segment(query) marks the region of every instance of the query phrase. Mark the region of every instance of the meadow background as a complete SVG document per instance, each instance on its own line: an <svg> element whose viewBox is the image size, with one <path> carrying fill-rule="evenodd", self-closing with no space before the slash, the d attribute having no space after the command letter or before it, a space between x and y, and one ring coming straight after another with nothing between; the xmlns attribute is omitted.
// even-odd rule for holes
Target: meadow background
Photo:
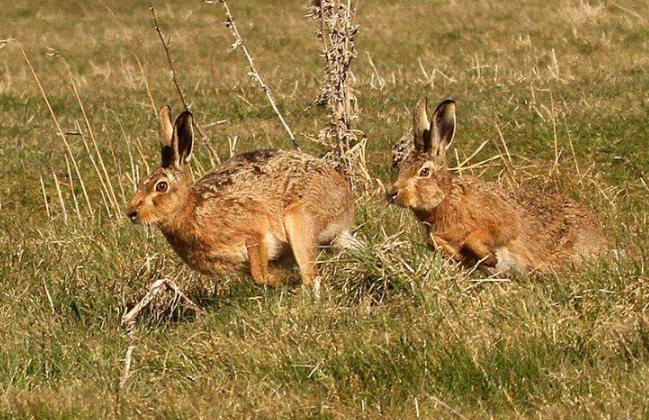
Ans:
<svg viewBox="0 0 649 420"><path fill-rule="evenodd" d="M459 126L454 145L459 162L488 141L471 163L502 156L472 170L476 175L508 182L524 176L533 186L570 195L596 210L623 258L603 261L573 275L486 279L486 273L456 268L425 248L418 226L406 210L386 207L379 192L357 197L358 234L369 246L358 254L322 254L323 289L320 301L294 285L277 290L254 287L246 277L208 278L185 269L157 231L132 226L111 207L105 191L114 190L114 207L125 207L137 179L158 163L155 109L166 103L181 108L146 1L14 0L1 4L0 39L14 37L25 49L69 144L90 199L86 202L70 158L16 41L0 48L0 417L7 418L634 418L649 417L649 350L647 244L649 186L643 180L649 164L649 1L526 0L517 2L486 0L358 1L358 56L353 65L360 115L356 126L368 135L367 157L373 172L385 183L391 178L389 149L410 125L410 107L424 94L433 102L452 96L457 101ZM219 157L267 146L290 148L290 143L262 93L248 76L241 51L227 52L231 42L221 6L185 1L158 1L154 3L189 104ZM318 155L324 148L309 140L326 124L326 112L304 107L317 96L322 69L314 22L304 18L309 3L302 0L232 0L230 6L248 47L303 148ZM128 385L117 393L127 339L120 318L162 276L172 277L206 311L198 315L181 309L147 312L137 323L139 340ZM211 167L206 146L198 139L195 149L196 170ZM97 144L96 150L73 89L74 81ZM104 186L94 167L101 155L106 169ZM511 157L504 158L504 141Z"/></svg>

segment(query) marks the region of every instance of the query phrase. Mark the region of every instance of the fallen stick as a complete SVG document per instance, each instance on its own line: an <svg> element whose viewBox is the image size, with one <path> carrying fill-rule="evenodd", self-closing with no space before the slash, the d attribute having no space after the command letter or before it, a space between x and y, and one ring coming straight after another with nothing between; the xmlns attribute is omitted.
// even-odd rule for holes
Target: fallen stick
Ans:
<svg viewBox="0 0 649 420"><path fill-rule="evenodd" d="M122 317L122 325L126 326L127 334L130 342L125 355L123 372L119 384L119 391L127 384L130 374L130 370L132 362L132 358L137 342L137 337L135 329L135 322L137 317L142 310L151 304L151 303L161 291L174 291L174 300L178 299L181 302L185 304L188 308L198 312L203 311L200 307L185 295L172 280L165 278L156 281L151 285L146 295L129 311Z"/></svg>

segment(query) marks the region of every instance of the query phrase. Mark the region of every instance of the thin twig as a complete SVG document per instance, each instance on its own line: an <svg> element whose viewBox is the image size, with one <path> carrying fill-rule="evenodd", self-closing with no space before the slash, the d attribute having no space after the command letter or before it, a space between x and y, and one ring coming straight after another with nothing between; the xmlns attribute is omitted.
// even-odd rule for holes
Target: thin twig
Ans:
<svg viewBox="0 0 649 420"><path fill-rule="evenodd" d="M485 140L471 155L462 162L460 163L458 162L457 168L453 168L459 170L460 170L480 152L489 141L490 140Z"/></svg>
<svg viewBox="0 0 649 420"><path fill-rule="evenodd" d="M566 130L567 138L568 136L569 145L571 149L571 153L573 158L574 165L578 175L580 175L581 174L576 155L570 132L570 131L567 125L564 120L564 125Z"/></svg>
<svg viewBox="0 0 649 420"><path fill-rule="evenodd" d="M186 111L189 107L185 99L185 96L178 82L176 74L171 57L167 42L164 35L161 30L159 24L155 10L152 2L150 2L150 9L154 21L155 29L163 45L165 52L170 71L170 73L180 99Z"/></svg>
<svg viewBox="0 0 649 420"><path fill-rule="evenodd" d="M291 142L296 149L300 150L300 147L290 127L285 120L277 106L271 91L267 84L266 84L255 66L254 61L249 51L244 43L243 39L236 25L228 4L225 0L204 0L208 4L215 4L220 1L226 13L226 26L230 31L235 39L235 41L231 46L230 51L240 48L243 52L248 62L250 69L250 74L257 82L262 90L265 94L275 113L279 119L282 125L288 134Z"/></svg>
<svg viewBox="0 0 649 420"><path fill-rule="evenodd" d="M429 397L447 409L452 413L456 415L457 417L464 420L468 419L452 407L440 399L432 395L429 395Z"/></svg>
<svg viewBox="0 0 649 420"><path fill-rule="evenodd" d="M47 297L50 308L53 314L56 314L56 311L54 305L53 300L50 293L44 278L42 276L41 278L42 282L46 296Z"/></svg>

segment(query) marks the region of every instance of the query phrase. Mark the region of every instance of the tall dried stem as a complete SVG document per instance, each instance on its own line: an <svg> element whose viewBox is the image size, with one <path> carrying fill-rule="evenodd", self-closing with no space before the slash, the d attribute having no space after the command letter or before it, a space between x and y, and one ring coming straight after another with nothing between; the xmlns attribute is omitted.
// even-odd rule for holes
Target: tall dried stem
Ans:
<svg viewBox="0 0 649 420"><path fill-rule="evenodd" d="M365 150L366 138L363 132L353 128L353 123L358 117L357 101L350 83L352 78L351 66L356 54L355 39L360 26L354 22L355 12L350 1L332 0L314 0L307 17L318 21L317 37L321 42L325 73L319 96L311 106L322 106L329 110L330 122L319 134L320 140L329 147L330 151L325 158L339 170L352 178L355 184L365 184L370 179L365 160Z"/></svg>
<svg viewBox="0 0 649 420"><path fill-rule="evenodd" d="M226 26L234 37L235 41L230 47L230 51L239 49L244 53L249 65L249 75L257 82L261 89L265 94L272 108L289 136L291 142L296 149L301 150L290 127L285 120L277 106L274 98L270 89L262 78L255 65L254 60L249 52L237 27L229 7L225 0L205 0L206 3L211 4L221 3L224 9L226 16Z"/></svg>

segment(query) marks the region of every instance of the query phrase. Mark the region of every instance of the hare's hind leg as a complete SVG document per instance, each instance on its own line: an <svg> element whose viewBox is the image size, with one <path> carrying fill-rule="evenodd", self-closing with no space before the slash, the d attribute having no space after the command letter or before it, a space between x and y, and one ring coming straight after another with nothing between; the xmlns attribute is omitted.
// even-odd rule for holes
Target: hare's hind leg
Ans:
<svg viewBox="0 0 649 420"><path fill-rule="evenodd" d="M488 233L482 230L477 230L468 235L463 248L467 250L485 265L491 267L495 266L497 262L494 254L487 244L490 240Z"/></svg>
<svg viewBox="0 0 649 420"><path fill-rule="evenodd" d="M295 259L299 267L303 284L307 285L311 284L317 275L317 269L315 264L316 254L316 240L313 223L308 215L304 214L303 207L299 205L288 209L285 213L284 220L284 225L289 242Z"/></svg>

